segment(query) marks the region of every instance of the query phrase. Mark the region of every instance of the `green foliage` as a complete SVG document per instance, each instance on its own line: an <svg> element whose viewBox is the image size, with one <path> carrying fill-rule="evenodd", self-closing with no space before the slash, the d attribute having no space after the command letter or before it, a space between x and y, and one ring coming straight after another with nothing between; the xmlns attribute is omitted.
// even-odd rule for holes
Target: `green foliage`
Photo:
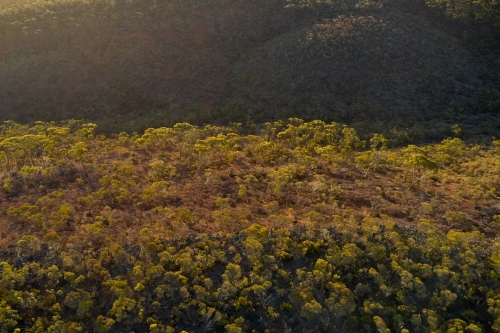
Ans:
<svg viewBox="0 0 500 333"><path fill-rule="evenodd" d="M450 226L455 226L462 225L466 222L467 218L465 213L460 211L449 211L445 212L445 218L447 222L448 222Z"/></svg>
<svg viewBox="0 0 500 333"><path fill-rule="evenodd" d="M422 149L414 145L411 145L407 147L400 150L408 170L405 176L405 183L409 173L413 174L412 175L412 182L415 182L417 180L418 176L417 172L422 170L423 174L419 178L424 180L430 170L435 172L438 168L438 165L432 160L428 156Z"/></svg>
<svg viewBox="0 0 500 333"><path fill-rule="evenodd" d="M92 137L94 127L74 123L48 130L46 122L27 127L13 123L3 128L6 137L38 132L59 136L50 151L39 150L32 158L19 158L15 173L4 170L0 242L0 331L60 332L197 331L285 331L292 323L298 331L372 331L465 332L498 331L499 306L500 246L491 236L498 233L496 208L500 186L498 153L495 147L470 146L459 139L448 139L433 145L390 149L384 136L374 134L368 151L358 152L364 148L355 131L338 124L292 119L265 124L260 135L234 134L235 128L209 127L200 128L184 123L171 128L146 131L145 136ZM459 190L478 196L473 205L459 197L449 196ZM408 188L397 181L409 175L419 186ZM70 152L85 147L84 156ZM54 164L50 174L43 163Z"/></svg>
<svg viewBox="0 0 500 333"><path fill-rule="evenodd" d="M169 185L168 181L158 181L153 183L149 186L144 189L143 193L140 198L141 202L153 206L158 206L165 202L167 198L175 194L175 188Z"/></svg>
<svg viewBox="0 0 500 333"><path fill-rule="evenodd" d="M60 239L59 235L55 231L51 231L47 233L43 236L43 241L49 244L53 244L58 242Z"/></svg>
<svg viewBox="0 0 500 333"><path fill-rule="evenodd" d="M81 160L86 153L86 149L83 142L78 141L82 139L79 131L85 130L88 132L85 137L88 138L93 132L96 126L95 124L84 124L80 122L74 121L61 122L61 124L38 122L32 127L20 125L6 120L0 128L0 148L3 157L0 168L6 171L17 171L26 179L33 180L41 175L50 174L54 168L59 166L67 157L68 152ZM5 183L3 188L7 191L12 191L11 186Z"/></svg>
<svg viewBox="0 0 500 333"><path fill-rule="evenodd" d="M3 301L0 301L0 329L3 331L10 331L17 327L18 323L18 321L22 318L17 314L17 310L12 309L12 308L5 300L1 300Z"/></svg>
<svg viewBox="0 0 500 333"><path fill-rule="evenodd" d="M280 318L300 318L300 328L312 330L319 321L333 330L343 327L355 331L367 326L374 331L386 332L398 327L429 332L443 326L449 331L479 332L488 326L495 332L500 308L498 297L498 253L481 233L452 232L446 235L429 225L423 225L419 231L388 226L387 230L361 227L342 233L339 229L307 230L287 234L280 231L271 231L261 225L251 225L244 234L221 238L217 235L197 237L189 242L179 239L173 243L165 240L154 244L156 250L142 253L113 244L103 250L97 261L82 255L83 266L77 261L69 262L72 243L51 250L62 254L53 264L43 262L18 268L3 262L0 283L2 328L12 330L18 327L33 332L37 326L70 331L120 331L125 327L139 325L156 329L167 324L188 328L193 318L217 330L244 331L251 329L263 331L268 327L283 329ZM286 262L275 261L271 255L282 242L297 244L310 242L309 237L320 243L307 257L297 256ZM359 248L372 247L367 239L377 239L387 249L387 254L379 257ZM491 327L487 319L458 309L475 309L491 316ZM45 311L44 317L29 319L34 308ZM257 312L262 316L261 322L250 322L249 318ZM106 274L92 275L90 271L109 268ZM120 276L120 270L130 279L141 278L132 284ZM489 253L492 261L473 260ZM486 298L487 302L472 307L477 298ZM42 280L50 289L35 289ZM128 266L126 261L134 254L135 265ZM62 271L63 266L72 266L75 273ZM224 251L222 257L209 259L219 250ZM290 267L299 267L294 273L286 270ZM76 274L86 274L86 278L76 278ZM109 259L104 252L115 257L115 261ZM224 255L233 253L238 248L238 255ZM455 313L451 319L447 313ZM407 250L397 249L403 245ZM165 312L157 310L164 306ZM51 310L57 313L48 316ZM98 295L96 285L100 285Z"/></svg>
<svg viewBox="0 0 500 333"><path fill-rule="evenodd" d="M336 283L329 282L327 286L330 292L330 295L325 301L332 315L336 317L344 317L348 315L353 312L356 306L354 296L350 290L343 283L335 282Z"/></svg>
<svg viewBox="0 0 500 333"><path fill-rule="evenodd" d="M290 184L293 180L297 180L297 178L301 176L305 172L305 168L303 166L296 164L290 164L280 168L272 173L270 176L272 180L270 183L271 188L274 193L279 194L286 185Z"/></svg>
<svg viewBox="0 0 500 333"><path fill-rule="evenodd" d="M440 166L449 164L456 163L462 158L464 157L466 146L465 142L457 138L451 139L449 138L444 140L439 144L432 146L431 150L434 159Z"/></svg>
<svg viewBox="0 0 500 333"><path fill-rule="evenodd" d="M174 177L177 173L177 169L173 166L168 164L163 161L159 160L161 161L155 161L150 164L151 170L148 174L152 181L155 181L168 180Z"/></svg>
<svg viewBox="0 0 500 333"><path fill-rule="evenodd" d="M56 229L65 229L72 220L71 213L71 205L65 202L63 202L60 206L58 210L52 213L50 217L50 221L49 221L52 227Z"/></svg>

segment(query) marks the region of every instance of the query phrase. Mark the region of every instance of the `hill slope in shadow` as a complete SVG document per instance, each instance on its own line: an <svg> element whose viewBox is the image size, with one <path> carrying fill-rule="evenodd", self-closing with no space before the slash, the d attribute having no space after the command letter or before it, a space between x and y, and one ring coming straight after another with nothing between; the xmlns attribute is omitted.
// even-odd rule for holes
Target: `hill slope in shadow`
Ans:
<svg viewBox="0 0 500 333"><path fill-rule="evenodd" d="M489 89L482 78L486 65L460 46L459 42L447 35L416 22L409 15L360 15L356 16L343 16L326 20L275 38L250 51L241 62L235 65L231 77L234 81L228 93L234 92L236 103L242 105L258 104L296 109L313 108L324 110L340 120L348 121L375 119L386 120L395 115L420 121L430 120L454 105L472 107L479 96Z"/></svg>
<svg viewBox="0 0 500 333"><path fill-rule="evenodd" d="M440 24L438 12L420 6L371 1L315 2L273 0L269 1L147 1L123 2L99 1L15 2L2 0L0 7L0 118L26 122L37 120L84 118L101 123L101 129L108 132L141 130L153 125L170 125L181 120L196 123L260 122L291 116L347 122L356 126L361 133L403 131L402 137L415 140L437 139L449 134L451 124L460 123L467 135L491 136L498 132L499 64L494 61L498 46L484 41L484 49L463 36L492 36L493 29L486 24Z"/></svg>

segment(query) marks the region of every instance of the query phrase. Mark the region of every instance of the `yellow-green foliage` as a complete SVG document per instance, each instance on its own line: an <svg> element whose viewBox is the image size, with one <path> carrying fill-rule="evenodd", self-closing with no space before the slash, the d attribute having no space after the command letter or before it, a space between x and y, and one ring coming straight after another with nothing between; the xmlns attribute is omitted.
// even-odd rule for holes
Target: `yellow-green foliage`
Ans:
<svg viewBox="0 0 500 333"><path fill-rule="evenodd" d="M46 249L33 238L25 237L17 244L17 256L3 258L0 282L0 314L2 329L45 330L52 326L70 324L81 330L97 329L117 332L134 327L169 324L179 330L188 327L193 320L218 330L238 331L257 330L283 330L286 326L279 318L300 320L300 328L312 330L320 322L330 330L335 331L343 327L351 330L368 329L381 332L396 330L431 332L443 326L449 330L477 332L490 329L497 332L500 311L497 244L493 245L479 232L468 233L455 231L447 235L425 223L420 230L390 226L386 229L353 227L348 231L335 228L320 230L304 229L291 232L276 231L254 224L243 233L226 236L199 235L188 242L184 239L153 241L153 235L148 236L149 242L142 248L126 239L123 244L109 243L96 250L91 244L60 244L38 260L34 260ZM306 246L309 250L295 253L293 258L275 258L272 254L285 244L292 252L294 247ZM385 256L375 257L368 251L363 251L373 240L388 250ZM262 314L259 322L247 320L256 313ZM24 267L15 267L12 262L23 259ZM43 239L53 245L53 235ZM476 297L485 298L485 302L477 304ZM486 256L491 256L491 261L480 259ZM42 283L45 289L36 289Z"/></svg>
<svg viewBox="0 0 500 333"><path fill-rule="evenodd" d="M202 326L205 330L234 332L259 331L285 331L292 324L298 331L370 331L375 332L500 331L500 245L491 236L498 234L498 148L471 146L458 139L448 139L433 145L388 149L384 136L374 135L367 149L351 127L319 121L308 122L296 118L265 124L260 135L243 135L233 128L197 127L183 122L172 128L149 129L142 135L93 136L95 125L76 122L37 123L30 127L9 122L2 127L1 142L6 142L2 163L1 239L5 249L0 252L0 331L63 332L195 331ZM444 194L459 189L470 194L486 216L480 221L474 205L459 196L448 202ZM43 144L23 139L28 135L37 135Z"/></svg>

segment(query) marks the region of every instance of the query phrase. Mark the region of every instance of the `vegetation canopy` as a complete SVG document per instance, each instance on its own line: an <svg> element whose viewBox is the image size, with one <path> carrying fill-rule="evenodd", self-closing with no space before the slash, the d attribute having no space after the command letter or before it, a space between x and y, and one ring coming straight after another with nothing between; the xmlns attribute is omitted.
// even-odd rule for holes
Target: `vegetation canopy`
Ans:
<svg viewBox="0 0 500 333"><path fill-rule="evenodd" d="M265 124L257 135L242 134L238 123L231 127L197 126L182 122L172 127L148 128L143 135L122 133L109 137L95 134L96 124L78 121L38 122L29 127L10 121L0 126L0 213L0 330L4 332L114 332L285 331L322 332L341 331L500 332L500 264L498 235L500 231L500 168L498 139L487 146L470 145L457 138L448 138L437 144L389 149L386 137L376 134L367 142L361 140L354 129L344 125L294 118Z"/></svg>
<svg viewBox="0 0 500 333"><path fill-rule="evenodd" d="M179 332L351 332L500 333L500 139L500 35L500 2L489 0L0 0L0 332L18 333L65 332Z"/></svg>

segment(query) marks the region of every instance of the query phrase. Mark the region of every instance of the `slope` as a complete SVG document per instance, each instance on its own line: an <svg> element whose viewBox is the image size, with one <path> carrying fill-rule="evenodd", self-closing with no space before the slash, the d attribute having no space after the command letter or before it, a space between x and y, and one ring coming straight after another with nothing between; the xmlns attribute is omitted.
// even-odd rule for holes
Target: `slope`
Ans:
<svg viewBox="0 0 500 333"><path fill-rule="evenodd" d="M172 125L180 120L196 123L262 122L289 116L350 122L364 135L383 131L397 139L389 130L395 129L413 140L438 140L450 134L450 125L460 123L468 136L492 136L498 131L498 63L494 60L498 50L494 23L440 23L439 11L408 3L385 1L244 1L240 0L207 2L162 0L120 1L38 1L16 2L3 0L0 5L0 119L23 121L83 118L100 122L100 131L111 132L142 130L153 125Z"/></svg>
<svg viewBox="0 0 500 333"><path fill-rule="evenodd" d="M454 112L458 108L472 108L480 97L489 89L483 78L486 64L462 48L458 40L415 20L413 16L383 13L376 15L352 15L323 20L311 26L279 36L250 51L234 68L231 76L234 80L229 93L233 91L235 104L243 108L251 108L256 105L265 105L269 113L274 109L290 111L294 114L303 114L309 117L328 117L334 120L346 122L384 122L386 127L391 118L396 118L409 127L445 120L444 112Z"/></svg>
<svg viewBox="0 0 500 333"><path fill-rule="evenodd" d="M388 150L384 136L374 135L367 150L353 129L333 122L291 120L268 123L258 135L239 135L239 128L207 126L199 128L183 122L171 128L149 128L142 136L121 134L110 138L94 135L95 125L72 121L24 126L10 122L0 125L0 330L7 332L238 332L330 332L393 331L430 333L435 331L498 332L500 320L500 205L500 139L487 147L468 145L454 137L437 144Z"/></svg>

